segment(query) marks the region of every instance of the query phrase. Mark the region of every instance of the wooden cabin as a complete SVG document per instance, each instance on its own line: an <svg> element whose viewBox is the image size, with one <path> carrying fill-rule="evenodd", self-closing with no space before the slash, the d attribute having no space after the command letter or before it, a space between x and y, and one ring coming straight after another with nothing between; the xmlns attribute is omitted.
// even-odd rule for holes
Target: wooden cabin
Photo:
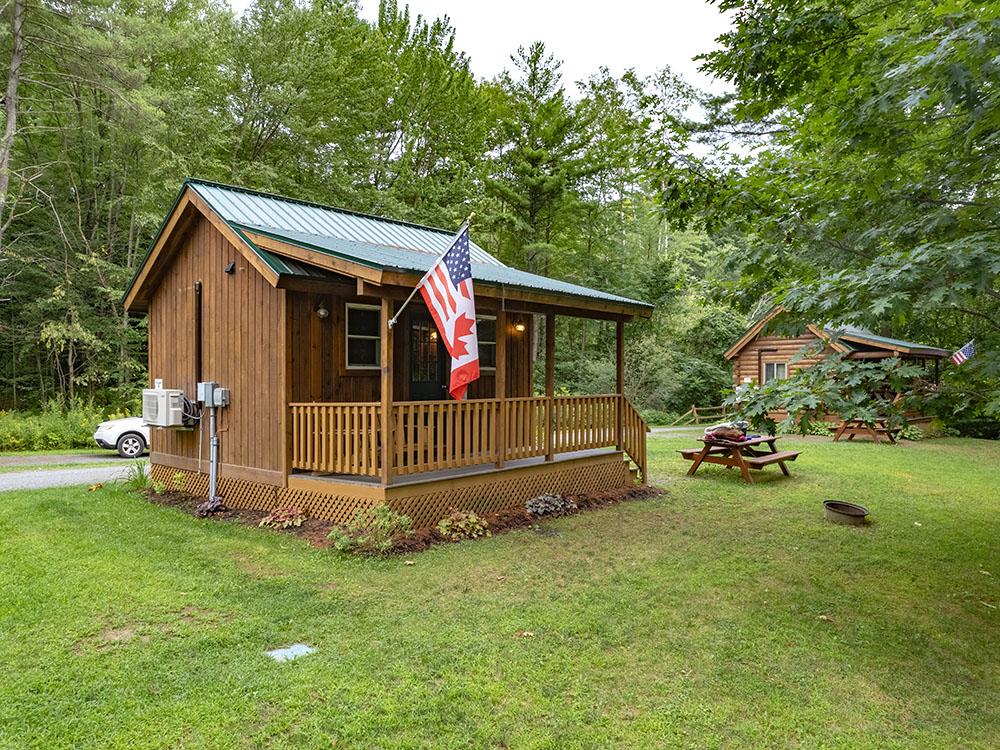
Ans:
<svg viewBox="0 0 1000 750"><path fill-rule="evenodd" d="M230 506L264 510L293 504L313 516L345 523L361 508L383 503L410 516L417 527L433 524L453 508L487 512L517 505L541 493L598 491L627 486L646 474L646 425L623 394L624 323L653 309L645 303L512 269L471 242L482 376L459 403L446 395L450 361L419 294L392 328L387 324L425 272L454 239L451 232L199 180L187 180L124 297L128 312L148 314L149 376L194 398L196 382L212 380L231 390L231 405L219 410L220 494ZM559 314L613 321L617 334L617 383L613 394L554 395L555 321ZM207 493L208 437L199 429L153 428L150 453L153 478L166 484L182 479L187 492ZM532 389L534 330L544 320L545 386L541 394Z"/></svg>
<svg viewBox="0 0 1000 750"><path fill-rule="evenodd" d="M784 311L778 305L749 328L723 355L732 362L734 386L752 384L763 384L775 379L782 379L835 353L845 354L848 359L883 359L893 357L926 365L936 373L939 360L950 355L947 350L906 341L880 336L861 328L850 326L843 326L823 328L810 324L802 335L789 337L766 333L767 326ZM816 355L795 359L803 347L816 344Z"/></svg>

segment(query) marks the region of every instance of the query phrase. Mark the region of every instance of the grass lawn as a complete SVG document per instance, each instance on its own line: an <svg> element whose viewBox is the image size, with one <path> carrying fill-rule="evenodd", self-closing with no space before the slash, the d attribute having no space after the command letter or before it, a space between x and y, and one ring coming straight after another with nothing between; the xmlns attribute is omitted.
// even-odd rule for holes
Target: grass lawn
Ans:
<svg viewBox="0 0 1000 750"><path fill-rule="evenodd" d="M67 448L36 450L3 451L0 455L7 456L34 456L57 455L85 455L89 454L98 455L113 455L111 451L107 451L96 445L84 448Z"/></svg>
<svg viewBox="0 0 1000 750"><path fill-rule="evenodd" d="M651 439L652 472L669 494L550 522L558 536L521 531L479 542L442 546L405 561L341 559L285 535L186 516L135 497L73 489L5 493L0 532L0 748L165 748L347 747L376 748L996 748L1000 739L1000 443L954 439L890 446L785 440L805 449L787 481L772 466L755 486L742 485L736 473L709 466L691 480L673 451L691 439ZM873 508L875 524L867 529L824 523L819 501L828 497L859 501ZM261 652L300 641L317 647L316 654L285 664L272 663Z"/></svg>

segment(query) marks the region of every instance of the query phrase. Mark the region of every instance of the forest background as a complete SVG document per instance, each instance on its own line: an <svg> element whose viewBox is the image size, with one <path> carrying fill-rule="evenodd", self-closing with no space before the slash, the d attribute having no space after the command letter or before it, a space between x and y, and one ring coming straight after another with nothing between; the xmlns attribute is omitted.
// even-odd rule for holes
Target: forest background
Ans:
<svg viewBox="0 0 1000 750"><path fill-rule="evenodd" d="M732 378L722 354L753 319L780 301L803 323L834 319L941 346L958 347L974 334L983 355L947 378L926 405L957 422L993 419L1000 408L993 343L998 339L997 168L997 9L956 3L801 2L796 0L721 1L736 21L703 68L729 83L733 94L709 97L665 68L653 76L614 75L599 64L585 81L566 81L542 40L511 51L509 70L490 80L475 77L447 19L420 19L390 0L367 22L354 2L256 0L239 16L222 0L8 0L0 6L5 29L0 55L6 68L0 152L0 408L15 411L82 409L90 416L133 410L146 375L145 319L125 314L120 298L184 178L193 176L450 229L475 210L474 240L512 266L648 301L657 306L653 319L629 324L625 390L655 422L697 405L720 404ZM614 330L602 322L565 318L557 325L557 387L570 392L606 392L613 382Z"/></svg>

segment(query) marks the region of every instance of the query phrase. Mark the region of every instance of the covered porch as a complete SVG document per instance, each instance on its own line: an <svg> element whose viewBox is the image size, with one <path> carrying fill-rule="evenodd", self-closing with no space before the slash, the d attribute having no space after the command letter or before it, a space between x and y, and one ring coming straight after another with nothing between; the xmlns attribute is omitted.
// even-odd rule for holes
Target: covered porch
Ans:
<svg viewBox="0 0 1000 750"><path fill-rule="evenodd" d="M456 402L447 396L448 358L422 302L414 300L393 327L388 326L409 290L362 283L352 285L328 281L289 289L288 385L286 445L289 486L333 486L339 482L389 487L542 465L554 466L585 457L618 456L634 465L632 476L646 478L646 424L624 394L624 323L630 316L616 311L547 305L519 299L508 291L501 298L477 291L477 326L480 332L481 379L471 386L468 399ZM613 392L581 395L555 395L556 315L572 315L609 320L615 327L615 379ZM536 393L532 386L535 347L544 351L544 385Z"/></svg>

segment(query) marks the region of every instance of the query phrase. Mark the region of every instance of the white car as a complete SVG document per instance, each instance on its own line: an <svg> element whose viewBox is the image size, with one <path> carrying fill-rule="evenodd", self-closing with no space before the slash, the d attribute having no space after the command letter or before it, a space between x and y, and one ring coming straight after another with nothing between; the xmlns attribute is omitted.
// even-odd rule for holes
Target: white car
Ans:
<svg viewBox="0 0 1000 750"><path fill-rule="evenodd" d="M93 436L100 447L107 449L115 450L124 458L136 458L140 456L147 450L150 440L150 434L149 427L143 424L142 417L130 417L103 422L99 424Z"/></svg>

